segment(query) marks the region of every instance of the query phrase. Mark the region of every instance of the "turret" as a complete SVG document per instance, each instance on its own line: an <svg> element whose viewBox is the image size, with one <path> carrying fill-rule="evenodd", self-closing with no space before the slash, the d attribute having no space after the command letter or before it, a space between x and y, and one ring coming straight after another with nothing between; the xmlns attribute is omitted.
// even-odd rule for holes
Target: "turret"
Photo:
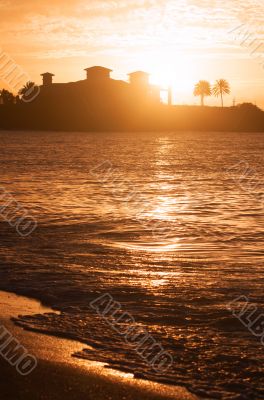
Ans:
<svg viewBox="0 0 264 400"><path fill-rule="evenodd" d="M112 71L112 70L107 68L98 66L93 66L95 67L90 67L85 69L87 76L86 74L86 79L89 80L101 80L110 79L110 74Z"/></svg>
<svg viewBox="0 0 264 400"><path fill-rule="evenodd" d="M47 86L52 85L53 81L53 78L55 75L51 73L47 72L42 74L41 75L43 79L43 86Z"/></svg>

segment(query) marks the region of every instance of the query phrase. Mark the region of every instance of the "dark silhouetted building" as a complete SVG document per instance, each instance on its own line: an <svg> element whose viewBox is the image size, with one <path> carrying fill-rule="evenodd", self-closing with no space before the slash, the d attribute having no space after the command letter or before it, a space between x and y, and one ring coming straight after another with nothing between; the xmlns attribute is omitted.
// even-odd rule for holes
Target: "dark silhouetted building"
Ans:
<svg viewBox="0 0 264 400"><path fill-rule="evenodd" d="M53 78L54 74L48 72L41 74L43 81L41 88L41 93L38 100L47 103L65 104L68 103L77 106L85 103L90 106L96 107L100 104L106 107L110 106L123 107L137 106L156 103L160 103L160 87L149 84L149 73L141 71L133 72L129 74L129 82L117 80L111 78L111 69L100 66L94 66L85 69L86 73L86 79L75 82L61 83L53 83Z"/></svg>

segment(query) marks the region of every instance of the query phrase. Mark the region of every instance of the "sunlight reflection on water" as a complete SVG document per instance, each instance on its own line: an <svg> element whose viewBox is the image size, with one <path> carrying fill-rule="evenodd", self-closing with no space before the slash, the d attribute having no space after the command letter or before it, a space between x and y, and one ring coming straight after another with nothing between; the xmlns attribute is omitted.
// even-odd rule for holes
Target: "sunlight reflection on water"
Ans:
<svg viewBox="0 0 264 400"><path fill-rule="evenodd" d="M209 393L213 392L235 394L234 380L243 383L247 399L260 398L258 393L262 349L227 313L226 304L239 294L245 293L259 304L263 304L263 251L264 245L263 226L264 220L263 205L236 183L238 173L227 170L244 158L260 177L264 176L263 156L264 142L262 134L209 133L119 134L51 133L2 133L0 134L1 158L0 162L2 185L38 219L38 228L32 237L22 241L2 222L0 232L1 246L0 250L1 264L9 267L0 269L1 287L39 298L60 311L61 315L38 316L24 321L27 326L77 339L95 347L83 356L131 371L137 371L154 380L159 379L190 386ZM128 358L126 346L94 316L89 308L89 301L103 293L109 293L146 328L157 335L164 347L172 353L177 361L166 376L155 376L130 352ZM112 171L111 178L103 182L89 172L105 160L111 161Z"/></svg>

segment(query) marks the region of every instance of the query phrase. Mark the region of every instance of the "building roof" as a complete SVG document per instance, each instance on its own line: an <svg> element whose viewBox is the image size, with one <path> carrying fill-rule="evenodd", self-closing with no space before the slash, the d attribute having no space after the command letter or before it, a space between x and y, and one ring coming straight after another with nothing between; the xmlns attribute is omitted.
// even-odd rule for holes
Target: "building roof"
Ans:
<svg viewBox="0 0 264 400"><path fill-rule="evenodd" d="M46 73L42 73L41 76L56 76L54 74L47 72Z"/></svg>
<svg viewBox="0 0 264 400"><path fill-rule="evenodd" d="M142 71L134 71L136 72L129 73L128 76L150 76L150 74L146 72Z"/></svg>
<svg viewBox="0 0 264 400"><path fill-rule="evenodd" d="M94 71L92 70L96 71L94 70L101 71L105 71L112 72L112 70L104 67L98 66L94 66L92 67L86 68L85 71Z"/></svg>

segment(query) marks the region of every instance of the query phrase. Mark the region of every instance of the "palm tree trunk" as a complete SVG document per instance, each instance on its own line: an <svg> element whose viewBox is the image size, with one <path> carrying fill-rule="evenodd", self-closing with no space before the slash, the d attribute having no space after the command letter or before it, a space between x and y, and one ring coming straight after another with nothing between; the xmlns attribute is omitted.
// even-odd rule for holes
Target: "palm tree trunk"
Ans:
<svg viewBox="0 0 264 400"><path fill-rule="evenodd" d="M201 95L201 106L204 106L204 95Z"/></svg>
<svg viewBox="0 0 264 400"><path fill-rule="evenodd" d="M224 107L223 98L223 94L221 90L221 99L222 109Z"/></svg>

